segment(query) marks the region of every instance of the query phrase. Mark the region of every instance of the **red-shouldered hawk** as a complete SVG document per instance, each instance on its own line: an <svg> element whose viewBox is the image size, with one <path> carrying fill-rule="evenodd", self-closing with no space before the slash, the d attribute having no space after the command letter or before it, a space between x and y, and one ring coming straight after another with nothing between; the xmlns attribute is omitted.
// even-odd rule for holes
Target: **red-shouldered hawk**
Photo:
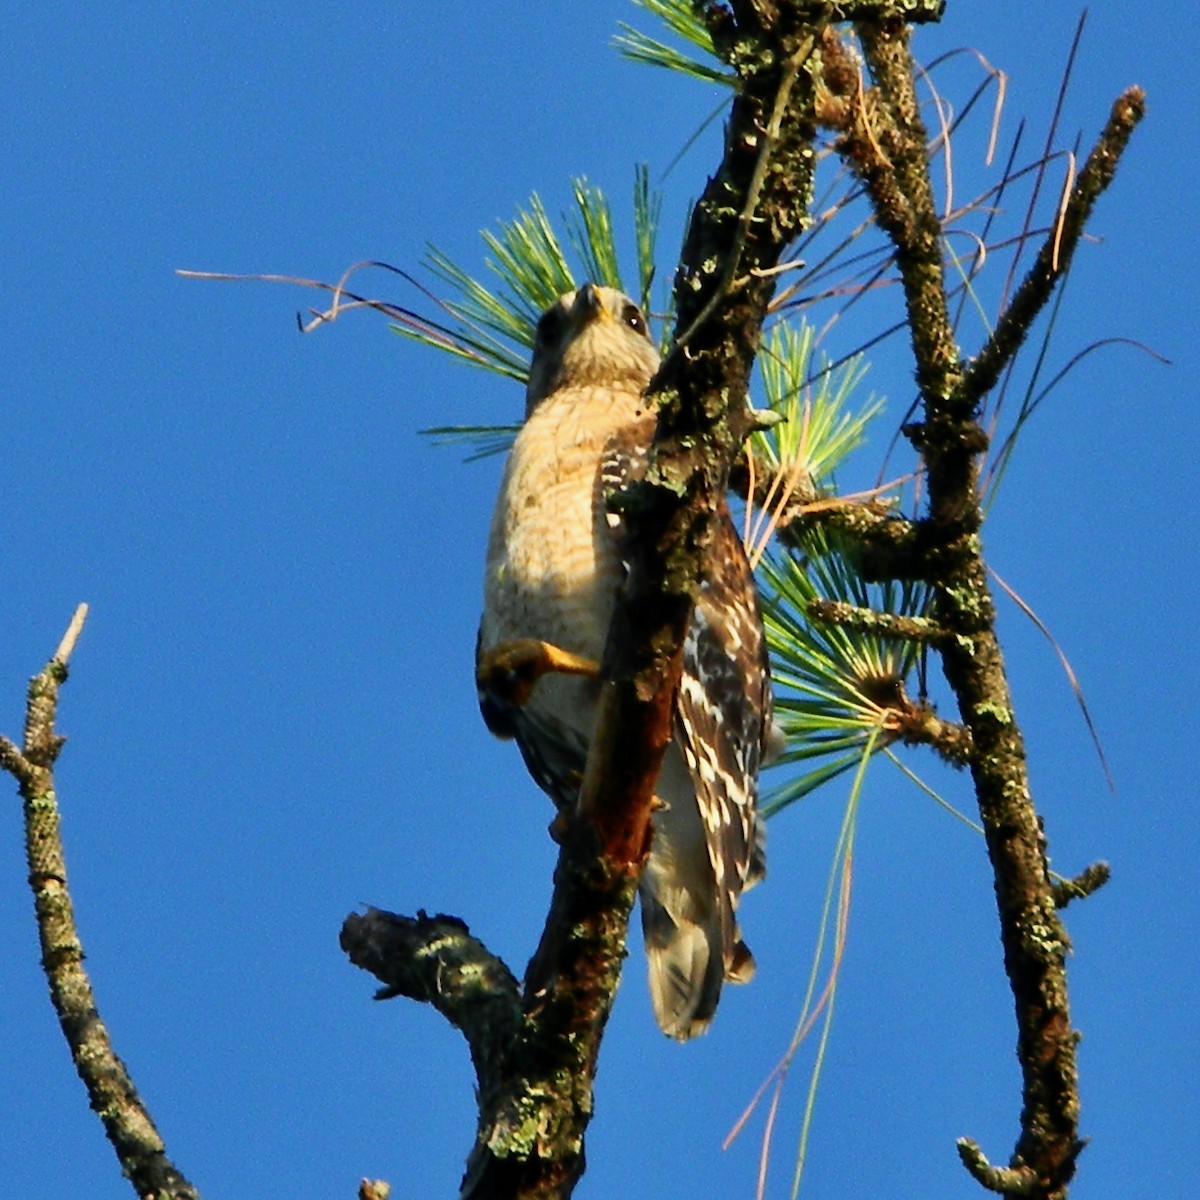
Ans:
<svg viewBox="0 0 1200 1200"><path fill-rule="evenodd" d="M588 284L553 304L539 320L528 386L525 422L508 457L490 531L478 652L481 711L492 733L516 740L530 773L561 810L574 807L594 724L598 687L595 665L602 655L615 597L625 574L618 547L620 517L607 499L642 475L656 420L642 396L660 361L638 305L613 289ZM765 643L752 574L727 509L720 516L686 638L671 742L655 790L663 805L653 815L652 848L638 888L655 1019L665 1033L682 1041L704 1030L716 1010L723 980L747 981L755 965L735 921L740 894L764 875L763 830L756 808L757 776L770 723L771 695ZM525 638L562 652L526 698L494 685L489 655Z"/></svg>

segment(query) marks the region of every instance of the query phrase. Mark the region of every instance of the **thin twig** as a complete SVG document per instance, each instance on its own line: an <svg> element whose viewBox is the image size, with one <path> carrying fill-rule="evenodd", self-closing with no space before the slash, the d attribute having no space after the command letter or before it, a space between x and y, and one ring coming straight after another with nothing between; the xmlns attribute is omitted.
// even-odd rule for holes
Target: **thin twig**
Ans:
<svg viewBox="0 0 1200 1200"><path fill-rule="evenodd" d="M81 603L77 608L53 656L53 661L66 666L81 632L88 613L88 607L87 603Z"/></svg>
<svg viewBox="0 0 1200 1200"><path fill-rule="evenodd" d="M1112 181L1121 156L1134 129L1145 114L1145 95L1139 87L1131 87L1117 99L1103 130L1073 186L1059 222L1043 244L1035 262L1000 319L991 337L968 367L957 387L963 402L972 405L989 392L1026 337L1033 322L1050 297L1058 280L1066 272L1096 201Z"/></svg>
<svg viewBox="0 0 1200 1200"><path fill-rule="evenodd" d="M51 998L76 1068L87 1089L92 1109L98 1113L125 1173L140 1196L150 1200L198 1200L198 1193L168 1158L164 1144L125 1067L113 1049L108 1032L98 1012L90 978L83 967L84 955L68 888L53 765L65 741L55 730L58 690L67 677L67 664L86 619L87 605L79 605L53 657L29 684L24 743L20 751L9 739L0 739L0 766L16 778L24 803L26 849L44 970L49 983Z"/></svg>

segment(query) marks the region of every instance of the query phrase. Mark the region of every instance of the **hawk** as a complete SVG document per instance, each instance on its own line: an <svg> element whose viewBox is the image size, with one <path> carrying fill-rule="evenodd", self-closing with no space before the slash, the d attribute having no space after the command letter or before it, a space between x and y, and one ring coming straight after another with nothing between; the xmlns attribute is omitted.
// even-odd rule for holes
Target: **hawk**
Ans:
<svg viewBox="0 0 1200 1200"><path fill-rule="evenodd" d="M563 812L573 809L584 770L599 691L598 670L614 604L626 570L619 553L621 517L608 498L641 476L657 421L643 394L660 361L639 306L614 289L587 284L553 303L538 322L527 391L525 419L506 464L490 530L477 660L481 710L490 732L516 741L532 777ZM771 692L763 630L751 570L727 509L722 506L685 640L682 677L675 704L674 733L657 781L651 850L638 886L651 997L662 1032L683 1042L705 1029L715 1013L723 981L747 982L755 963L740 934L735 914L741 894L764 875L763 829L756 808L758 771L771 725ZM540 666L535 686L517 699L494 666L517 643L538 648Z"/></svg>

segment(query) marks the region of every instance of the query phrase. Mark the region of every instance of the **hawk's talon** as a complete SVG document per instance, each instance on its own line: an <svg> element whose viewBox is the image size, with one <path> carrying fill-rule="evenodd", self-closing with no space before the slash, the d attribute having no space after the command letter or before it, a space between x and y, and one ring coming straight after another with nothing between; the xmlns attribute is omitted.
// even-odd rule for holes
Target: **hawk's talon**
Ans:
<svg viewBox="0 0 1200 1200"><path fill-rule="evenodd" d="M490 693L517 707L523 707L528 701L537 682L547 673L569 674L595 678L599 676L599 664L593 660L580 656L538 639L525 638L502 643L479 656L476 671L477 685L481 693Z"/></svg>
<svg viewBox="0 0 1200 1200"><path fill-rule="evenodd" d="M564 844L570 829L576 805L572 802L555 799L556 814L548 826L548 832L552 840L559 845ZM582 772L572 771L567 775L570 785L577 793L582 783Z"/></svg>
<svg viewBox="0 0 1200 1200"><path fill-rule="evenodd" d="M547 827L549 835L556 844L561 845L566 841L571 823L571 814L568 809L564 808L559 810Z"/></svg>

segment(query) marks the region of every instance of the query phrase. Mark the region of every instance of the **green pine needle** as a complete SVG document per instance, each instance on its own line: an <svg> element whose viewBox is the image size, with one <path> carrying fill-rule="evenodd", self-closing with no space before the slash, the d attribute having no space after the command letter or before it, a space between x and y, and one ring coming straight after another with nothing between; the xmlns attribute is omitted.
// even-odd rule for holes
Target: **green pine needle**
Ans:
<svg viewBox="0 0 1200 1200"><path fill-rule="evenodd" d="M868 744L879 751L893 740L879 730L887 711L881 697L889 693L889 683L906 684L918 664L921 649L912 643L855 628L810 619L810 602L819 599L841 600L858 607L905 616L923 615L929 600L924 586L896 583L866 584L855 567L851 553L817 526L805 536L802 551L778 551L764 558L759 568L764 615L776 692L776 717L786 741L780 764L805 764L807 770L775 788L764 807L769 815L806 795L830 779L854 767Z"/></svg>
<svg viewBox="0 0 1200 1200"><path fill-rule="evenodd" d="M635 4L660 19L671 33L702 53L707 61L690 55L634 28L625 22L618 23L621 31L613 40L623 57L635 62L667 69L690 77L731 87L736 86L736 76L719 64L708 29L689 0L634 0Z"/></svg>
<svg viewBox="0 0 1200 1200"><path fill-rule="evenodd" d="M577 211L567 218L567 229L570 242L584 268L584 275L593 282L624 291L618 262L609 202L600 189L580 178L573 181L573 194Z"/></svg>
<svg viewBox="0 0 1200 1200"><path fill-rule="evenodd" d="M633 200L639 288L639 301L644 312L651 312L651 291L656 272L656 243L662 207L662 194L652 190L649 181L649 167L645 164L639 164L635 172L634 196Z"/></svg>
<svg viewBox="0 0 1200 1200"><path fill-rule="evenodd" d="M470 452L464 458L464 462L473 462L497 455L507 453L521 426L463 425L430 427L420 431L424 435L431 437L437 445L454 445L470 447Z"/></svg>
<svg viewBox="0 0 1200 1200"><path fill-rule="evenodd" d="M601 189L582 178L572 180L573 207L560 221L566 237L561 237L537 193L512 221L500 221L495 229L483 231L486 267L496 281L489 286L435 247L429 246L425 265L452 293L439 303L455 324L449 336L397 324L394 330L424 345L523 383L528 379L528 361L538 317L555 300L585 279L623 290L611 204ZM650 187L648 167L641 165L634 174L633 219L641 306L650 311L650 290L655 277L655 245L663 198ZM511 426L445 425L422 431L442 444L475 446L467 462L506 451L515 433Z"/></svg>
<svg viewBox="0 0 1200 1200"><path fill-rule="evenodd" d="M883 409L885 401L872 395L855 407L851 403L867 372L861 355L848 360L835 370L829 370L824 360L813 370L814 329L806 323L775 325L765 337L759 360L768 406L786 419L769 429L754 433L751 448L772 467L796 469L808 476L814 484L831 481L835 469L864 441L866 427Z"/></svg>

